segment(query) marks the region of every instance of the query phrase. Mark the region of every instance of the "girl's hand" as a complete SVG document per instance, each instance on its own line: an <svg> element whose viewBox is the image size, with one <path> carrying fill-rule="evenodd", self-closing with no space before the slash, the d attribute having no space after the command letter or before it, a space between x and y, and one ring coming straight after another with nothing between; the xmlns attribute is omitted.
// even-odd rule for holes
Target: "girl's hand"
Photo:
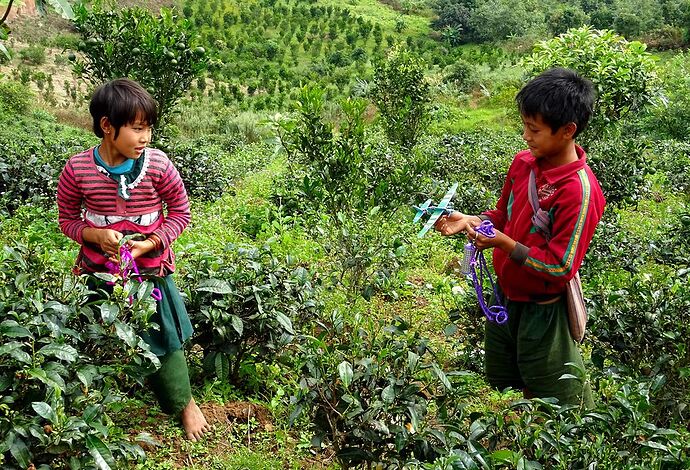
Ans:
<svg viewBox="0 0 690 470"><path fill-rule="evenodd" d="M147 239L142 241L137 241L131 240L127 242L129 248L133 258L135 259L144 254L152 250L157 245L152 239Z"/></svg>
<svg viewBox="0 0 690 470"><path fill-rule="evenodd" d="M122 233L111 229L101 229L88 227L84 229L83 233L82 233L84 240L99 245L105 256L112 258L113 257L117 257L119 249L119 242L123 235Z"/></svg>

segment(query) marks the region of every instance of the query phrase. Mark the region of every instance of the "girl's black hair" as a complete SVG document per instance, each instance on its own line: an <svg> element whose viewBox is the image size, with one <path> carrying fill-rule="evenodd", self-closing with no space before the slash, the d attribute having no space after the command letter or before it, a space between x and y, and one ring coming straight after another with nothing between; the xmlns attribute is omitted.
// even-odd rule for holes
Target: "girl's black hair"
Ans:
<svg viewBox="0 0 690 470"><path fill-rule="evenodd" d="M575 123L577 127L574 138L585 129L592 114L596 95L591 81L581 76L571 69L561 68L552 68L542 73L527 83L519 92L516 97L517 106L521 115L529 117L540 116L545 123L549 125L554 133L563 126L571 122Z"/></svg>
<svg viewBox="0 0 690 470"><path fill-rule="evenodd" d="M115 129L114 139L118 137L120 128L124 125L134 123L139 116L150 126L154 126L158 120L157 105L155 100L138 82L125 78L120 78L105 83L96 89L91 99L89 109L93 119L93 131L99 138L103 138L104 134L100 124L102 117L107 117L110 123Z"/></svg>

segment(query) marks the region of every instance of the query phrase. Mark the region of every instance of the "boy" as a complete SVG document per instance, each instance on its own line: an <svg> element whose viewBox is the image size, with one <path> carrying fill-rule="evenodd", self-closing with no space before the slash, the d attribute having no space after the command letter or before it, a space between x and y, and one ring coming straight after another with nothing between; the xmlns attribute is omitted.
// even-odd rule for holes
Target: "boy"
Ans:
<svg viewBox="0 0 690 470"><path fill-rule="evenodd" d="M597 180L586 162L585 151L575 144L575 139L586 126L592 113L595 96L592 84L572 70L555 68L542 73L525 85L516 97L523 124L523 137L529 149L518 153L512 162L496 208L474 217L456 212L439 220L435 228L445 236L465 231L479 249L494 247L493 262L499 285L504 294L509 319L503 326L487 321L485 332L485 369L489 383L499 389L510 387L523 389L525 397L557 397L561 403L593 405L591 390L576 380L558 380L564 373L573 373L569 361L584 369L581 355L569 332L565 285L577 273L604 209L605 200ZM535 174L541 221L537 220L529 198L531 173ZM484 219L490 219L496 228L496 238L487 238L473 230ZM550 229L550 236L541 229L544 222Z"/></svg>

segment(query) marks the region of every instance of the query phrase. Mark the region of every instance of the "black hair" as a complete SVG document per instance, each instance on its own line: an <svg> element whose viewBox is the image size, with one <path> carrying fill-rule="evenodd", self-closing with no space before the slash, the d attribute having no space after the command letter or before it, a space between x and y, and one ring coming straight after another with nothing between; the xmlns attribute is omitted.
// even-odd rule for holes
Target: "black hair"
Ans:
<svg viewBox="0 0 690 470"><path fill-rule="evenodd" d="M93 132L100 138L105 137L100 122L103 117L107 117L110 123L115 129L114 139L118 137L120 128L124 125L134 123L139 116L150 126L154 126L158 120L157 104L155 100L138 82L125 78L120 78L104 83L96 89L91 99L89 109L93 119Z"/></svg>
<svg viewBox="0 0 690 470"><path fill-rule="evenodd" d="M529 117L541 116L542 120L551 127L553 133L570 122L574 122L577 127L574 138L585 129L592 114L596 95L592 82L571 69L561 68L553 68L545 71L527 83L519 92L516 97L517 106L521 115Z"/></svg>

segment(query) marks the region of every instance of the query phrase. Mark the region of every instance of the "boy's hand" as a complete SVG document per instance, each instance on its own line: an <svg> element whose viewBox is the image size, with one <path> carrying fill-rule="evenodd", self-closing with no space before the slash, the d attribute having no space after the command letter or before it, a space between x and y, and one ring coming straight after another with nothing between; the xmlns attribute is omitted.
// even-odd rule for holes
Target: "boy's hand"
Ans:
<svg viewBox="0 0 690 470"><path fill-rule="evenodd" d="M481 250L488 248L497 247L509 254L512 252L516 244L515 240L498 230L494 229L496 235L494 238L490 238L476 232L472 237L468 236L470 238L474 239L476 247Z"/></svg>
<svg viewBox="0 0 690 470"><path fill-rule="evenodd" d="M434 226L435 230L439 231L442 235L447 236L454 235L461 232L466 232L468 236L474 238L475 234L474 227L478 226L482 222L479 217L467 215L454 211L449 215L440 217Z"/></svg>

